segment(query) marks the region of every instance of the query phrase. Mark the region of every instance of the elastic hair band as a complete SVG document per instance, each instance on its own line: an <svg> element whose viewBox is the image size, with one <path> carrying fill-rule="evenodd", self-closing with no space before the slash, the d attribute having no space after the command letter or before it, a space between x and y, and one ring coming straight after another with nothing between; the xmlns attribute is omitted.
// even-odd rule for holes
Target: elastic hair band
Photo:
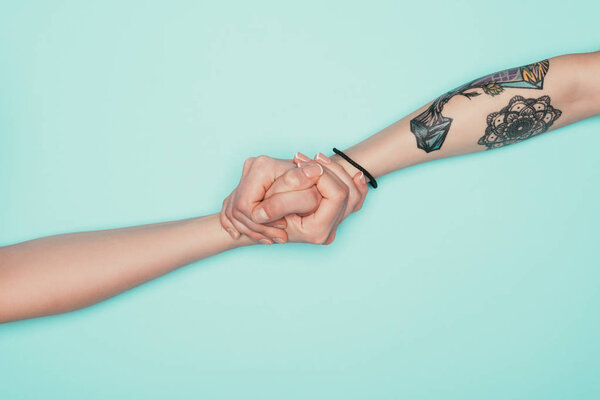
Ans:
<svg viewBox="0 0 600 400"><path fill-rule="evenodd" d="M333 148L333 152L337 154L343 158L352 165L359 170L369 179L369 183L373 188L377 188L379 186L378 185L374 177L364 168L354 161L349 157L341 151L336 148Z"/></svg>

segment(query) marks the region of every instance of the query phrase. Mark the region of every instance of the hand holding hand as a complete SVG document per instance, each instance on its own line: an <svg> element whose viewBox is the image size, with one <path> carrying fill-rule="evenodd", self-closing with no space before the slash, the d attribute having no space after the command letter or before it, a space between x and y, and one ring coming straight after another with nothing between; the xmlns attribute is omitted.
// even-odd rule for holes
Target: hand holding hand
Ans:
<svg viewBox="0 0 600 400"><path fill-rule="evenodd" d="M245 164L240 184L224 202L221 214L221 224L235 238L239 237L239 232L265 244L271 244L272 240L279 243L287 241L327 244L333 243L338 225L351 213L361 208L368 190L364 176L358 172L352 179L344 169L320 153L312 160L300 153L296 153L294 160L298 164L298 168L288 160L278 160L264 156L248 159Z"/></svg>
<svg viewBox="0 0 600 400"><path fill-rule="evenodd" d="M275 159L267 156L261 156L247 159L244 164L241 180L239 184L229 196L224 200L220 218L221 224L235 240L243 234L258 242L266 244L287 242L286 221L283 216L292 213L304 214L313 212L318 206L321 196L314 185L323 171L322 167L315 163L304 168L299 168L290 160ZM268 211L261 207L261 203L265 198L266 192L277 179L280 190L268 205ZM268 219L268 223L259 223L255 221L266 221ZM271 217L278 214L277 218Z"/></svg>

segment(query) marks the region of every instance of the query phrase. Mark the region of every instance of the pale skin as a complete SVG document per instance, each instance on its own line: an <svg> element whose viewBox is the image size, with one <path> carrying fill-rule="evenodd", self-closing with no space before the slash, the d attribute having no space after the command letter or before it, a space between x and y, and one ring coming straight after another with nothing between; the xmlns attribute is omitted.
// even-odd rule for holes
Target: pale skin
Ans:
<svg viewBox="0 0 600 400"><path fill-rule="evenodd" d="M332 244L338 226L349 214L360 209L368 192L364 175L336 154L329 158L319 152L313 159L297 152L293 160L279 160L264 156L248 159L244 166L240 184L224 201L221 213L193 219L121 229L52 236L0 248L0 322L4 322L70 311L93 304L185 265L221 252L258 243L283 243L288 241L321 244ZM487 127L486 116L507 106L513 96L533 97L550 96L554 107L563 112L549 129L554 129L600 114L600 52L550 58L550 67L542 89L508 88L497 96L480 95L471 99L456 95L444 107L443 114L453 119L452 126L441 149L428 153L416 147L414 134L410 130L410 121L425 110L427 105L344 152L377 177L413 165L432 160L485 150L485 146L477 144Z"/></svg>
<svg viewBox="0 0 600 400"><path fill-rule="evenodd" d="M0 323L66 312L85 307L113 296L183 266L221 252L257 243L249 238L232 239L220 225L218 213L198 218L118 229L76 233L46 237L0 248ZM280 188L271 198L265 199L266 204L277 203L282 216L291 213L310 214L303 218L303 230L292 231L296 242L314 242L313 237L323 229L334 229L340 223L340 213L348 204L347 189L340 179L324 170L315 163L310 163L303 168L294 167L275 179L273 184ZM322 193L322 199L304 192L305 188ZM295 166L290 160L277 160L290 165Z"/></svg>
<svg viewBox="0 0 600 400"><path fill-rule="evenodd" d="M452 126L441 149L428 153L417 147L415 136L410 129L410 121L425 110L431 103L424 106L388 127L359 143L345 150L344 153L364 167L376 178L400 169L433 160L487 150L486 146L479 145L478 141L486 130L486 116L505 107L513 96L534 97L549 96L552 100L552 105L562 111L562 115L553 123L549 131L600 114L600 52L589 53L565 55L549 59L550 65L542 90L534 89L507 88L501 93L495 96L482 95L469 99L463 96L455 96L445 105L443 114L453 119ZM268 218L260 218L257 208L259 200L249 193L226 199L221 215L221 222L234 239L243 234L257 240L273 240L273 232L282 237L286 234L260 225L273 221L276 217L271 215L268 203L265 210ZM359 171L336 153L330 157L319 153L313 158L326 168L335 169L343 168L349 176L355 176ZM301 153L295 153L294 162L307 162L314 161ZM265 183L247 176L242 181L248 186ZM350 187L349 197L357 197L356 190ZM471 92L483 93L481 89L475 89ZM245 190L240 186L237 190ZM246 225L246 221L253 222Z"/></svg>

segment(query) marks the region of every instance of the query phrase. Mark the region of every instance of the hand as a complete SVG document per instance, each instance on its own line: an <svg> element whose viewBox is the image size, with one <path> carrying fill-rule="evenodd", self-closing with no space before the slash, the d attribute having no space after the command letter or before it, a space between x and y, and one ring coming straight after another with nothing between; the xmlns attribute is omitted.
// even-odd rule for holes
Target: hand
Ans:
<svg viewBox="0 0 600 400"><path fill-rule="evenodd" d="M323 171L322 167L316 163L299 169L291 160L276 159L266 156L261 156L254 158L248 158L244 164L242 175L239 185L224 201L220 217L221 224L235 240L243 234L256 241L266 244L283 243L288 240L286 230L287 223L283 216L292 213L304 214L313 212L318 206L321 196L314 185ZM269 223L261 224L256 222L265 210L258 206L265 197L266 192L280 176L279 183L280 192L271 203L272 211L278 214L278 218L270 218L268 213ZM290 170L295 171L282 177Z"/></svg>
<svg viewBox="0 0 600 400"><path fill-rule="evenodd" d="M352 212L361 208L368 190L368 187L364 178L359 172L352 179L342 167L336 164L325 166L322 174L316 182L316 187L322 197L317 209L309 215L287 214L282 210L286 205L277 197L286 194L287 190L293 189L287 183L294 180L286 178L293 175L297 170L289 170L274 182L267 192L267 197L259 205L269 217L258 217L254 222L267 223L283 216L287 226L285 230L288 235L289 241L328 245L334 241L338 225ZM315 161L310 162L299 161L300 169L313 165ZM328 158L326 159L323 165L327 165Z"/></svg>
<svg viewBox="0 0 600 400"><path fill-rule="evenodd" d="M277 160L265 156L247 159L240 184L224 202L221 214L221 223L235 239L242 232L257 241L268 244L272 243L271 239L279 243L287 241L289 233L291 241L327 244L332 243L338 224L351 213L360 209L368 190L364 177L359 172L352 178L339 166L320 153L316 156L317 164L301 153L297 153L295 159L301 168L296 168L289 160ZM327 193L324 208L319 204L322 198L320 189ZM343 211L334 214L331 210L336 208ZM321 177L322 172L327 172L326 177ZM285 171L282 175L277 176L281 171Z"/></svg>
<svg viewBox="0 0 600 400"><path fill-rule="evenodd" d="M349 189L349 198L348 203L354 206L347 209L343 219L345 219L348 215L361 209L367 194L368 188L364 174L360 171L351 177L342 166L334 162L329 158L320 152L315 155L314 160L318 162L327 169L331 171L347 185ZM312 160L304 154L297 152L294 157L294 162L298 164L304 162L311 162ZM270 195L268 190L266 197Z"/></svg>

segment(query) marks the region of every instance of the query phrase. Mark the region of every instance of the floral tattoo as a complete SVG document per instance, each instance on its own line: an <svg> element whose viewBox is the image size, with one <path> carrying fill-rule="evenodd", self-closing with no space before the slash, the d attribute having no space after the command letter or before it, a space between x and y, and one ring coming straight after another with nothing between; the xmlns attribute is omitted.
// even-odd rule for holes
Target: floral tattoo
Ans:
<svg viewBox="0 0 600 400"><path fill-rule="evenodd" d="M478 144L486 146L488 150L519 142L547 131L557 119L561 116L562 112L550 105L550 96L544 96L537 98L525 98L521 96L514 96L506 107L502 108L499 112L494 112L488 115L487 120L487 127L485 131L485 135L478 140Z"/></svg>
<svg viewBox="0 0 600 400"><path fill-rule="evenodd" d="M505 88L543 89L544 78L548 72L550 64L549 60L543 60L535 63L502 71L479 78L446 93L434 100L432 104L422 113L410 121L410 128L417 140L417 147L428 153L440 149L449 131L453 119L442 114L443 109L446 103L455 96L460 95L469 99L481 95L480 89L486 95L495 96L503 92Z"/></svg>

